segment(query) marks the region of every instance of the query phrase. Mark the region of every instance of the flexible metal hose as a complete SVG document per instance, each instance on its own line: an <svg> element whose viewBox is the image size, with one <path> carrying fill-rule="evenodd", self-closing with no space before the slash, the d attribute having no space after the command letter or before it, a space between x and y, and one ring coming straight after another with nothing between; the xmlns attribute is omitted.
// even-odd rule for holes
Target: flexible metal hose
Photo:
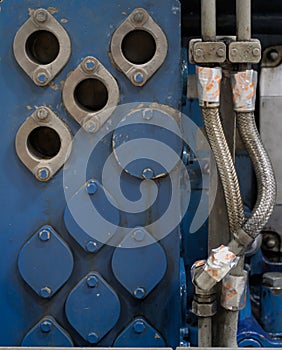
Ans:
<svg viewBox="0 0 282 350"><path fill-rule="evenodd" d="M223 187L227 210L230 229L232 236L244 221L244 213L239 184L233 160L228 146L226 140L220 119L219 108L208 108L202 107L202 113L206 132L210 145L215 157L216 163Z"/></svg>
<svg viewBox="0 0 282 350"><path fill-rule="evenodd" d="M252 237L255 238L263 228L267 222L271 214L275 204L276 194L276 183L271 162L262 142L257 129L253 112L237 112L237 122L241 138L250 157L253 165L257 180L257 190L258 194L255 206L250 216L242 226L243 230Z"/></svg>

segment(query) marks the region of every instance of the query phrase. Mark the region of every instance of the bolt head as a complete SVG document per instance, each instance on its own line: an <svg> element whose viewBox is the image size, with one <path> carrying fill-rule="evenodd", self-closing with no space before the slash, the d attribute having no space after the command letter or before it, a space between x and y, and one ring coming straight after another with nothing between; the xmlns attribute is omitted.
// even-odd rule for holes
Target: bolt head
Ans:
<svg viewBox="0 0 282 350"><path fill-rule="evenodd" d="M39 84L43 85L47 83L48 81L48 77L46 73L42 72L41 72L37 74L36 79Z"/></svg>
<svg viewBox="0 0 282 350"><path fill-rule="evenodd" d="M132 18L133 18L133 21L137 23L141 23L143 22L145 17L144 12L139 10L140 11L135 12Z"/></svg>
<svg viewBox="0 0 282 350"><path fill-rule="evenodd" d="M97 123L93 120L89 120L84 124L84 128L87 132L92 133L96 132L97 130Z"/></svg>
<svg viewBox="0 0 282 350"><path fill-rule="evenodd" d="M144 77L143 73L139 72L137 73L135 73L133 78L135 83L140 84L142 84L144 81Z"/></svg>
<svg viewBox="0 0 282 350"><path fill-rule="evenodd" d="M148 121L152 119L153 117L153 110L149 109L148 110L144 110L142 114L143 119Z"/></svg>
<svg viewBox="0 0 282 350"><path fill-rule="evenodd" d="M236 48L233 48L231 51L231 55L233 56L237 55L238 52Z"/></svg>
<svg viewBox="0 0 282 350"><path fill-rule="evenodd" d="M146 294L145 289L141 287L137 287L134 291L134 293L133 293L135 298L139 299L143 299L144 298Z"/></svg>
<svg viewBox="0 0 282 350"><path fill-rule="evenodd" d="M37 22L42 23L46 22L46 21L48 18L48 14L46 10L37 10L36 12L35 10L34 18L35 18Z"/></svg>
<svg viewBox="0 0 282 350"><path fill-rule="evenodd" d="M92 344L94 344L98 343L99 339L99 335L98 337L97 333L94 332L90 332L87 337L87 341Z"/></svg>
<svg viewBox="0 0 282 350"><path fill-rule="evenodd" d="M97 185L94 180L89 180L86 185L86 189L89 195L93 195L97 192L98 188Z"/></svg>
<svg viewBox="0 0 282 350"><path fill-rule="evenodd" d="M134 230L133 236L135 240L135 241L140 242L144 240L145 236L145 232L143 230L139 229L135 231Z"/></svg>
<svg viewBox="0 0 282 350"><path fill-rule="evenodd" d="M88 276L86 281L89 288L94 288L98 286L98 282L99 282L96 276L95 275L92 275Z"/></svg>
<svg viewBox="0 0 282 350"><path fill-rule="evenodd" d="M269 237L266 241L266 243L265 243L267 247L271 249L275 247L276 245L276 241L273 237Z"/></svg>
<svg viewBox="0 0 282 350"><path fill-rule="evenodd" d="M199 57L203 56L203 50L199 48L200 49L196 49L195 52L195 56Z"/></svg>
<svg viewBox="0 0 282 350"><path fill-rule="evenodd" d="M89 253L93 253L97 251L98 247L97 248L97 243L93 241L88 241L86 245L86 249Z"/></svg>
<svg viewBox="0 0 282 350"><path fill-rule="evenodd" d="M152 179L154 177L154 173L152 169L151 168L147 168L143 170L142 174L143 178L149 180L147 179Z"/></svg>
<svg viewBox="0 0 282 350"><path fill-rule="evenodd" d="M268 272L263 274L263 284L267 286L274 287L282 287L282 273L280 272Z"/></svg>
<svg viewBox="0 0 282 350"><path fill-rule="evenodd" d="M44 229L40 231L38 237L39 235L39 239L44 242L50 240L51 234L49 230L45 229Z"/></svg>
<svg viewBox="0 0 282 350"><path fill-rule="evenodd" d="M252 55L256 57L260 56L261 52L259 48L254 48L252 52L254 54Z"/></svg>
<svg viewBox="0 0 282 350"><path fill-rule="evenodd" d="M97 65L97 63L95 59L90 57L88 58L86 58L83 62L83 69L87 72L92 72L96 69Z"/></svg>
<svg viewBox="0 0 282 350"><path fill-rule="evenodd" d="M52 290L48 287L44 287L42 288L41 288L40 292L40 296L43 298L49 298L51 296Z"/></svg>
<svg viewBox="0 0 282 350"><path fill-rule="evenodd" d="M140 320L136 320L134 324L133 325L133 329L135 333L139 334L143 333L146 327L144 322Z"/></svg>
<svg viewBox="0 0 282 350"><path fill-rule="evenodd" d="M36 114L36 115L39 120L44 120L48 118L49 112L46 108L42 107L41 107L37 109Z"/></svg>
<svg viewBox="0 0 282 350"><path fill-rule="evenodd" d="M268 52L267 56L270 61L274 62L278 60L279 56L279 54L277 50L270 50L272 51Z"/></svg>
<svg viewBox="0 0 282 350"><path fill-rule="evenodd" d="M49 333L51 330L52 326L52 322L49 320L45 320L40 323L40 328L43 333Z"/></svg>
<svg viewBox="0 0 282 350"><path fill-rule="evenodd" d="M43 181L47 181L48 180L50 176L50 172L49 169L45 168L40 168L37 173L39 179Z"/></svg>
<svg viewBox="0 0 282 350"><path fill-rule="evenodd" d="M216 53L218 57L224 57L225 53L225 50L223 48L219 48Z"/></svg>

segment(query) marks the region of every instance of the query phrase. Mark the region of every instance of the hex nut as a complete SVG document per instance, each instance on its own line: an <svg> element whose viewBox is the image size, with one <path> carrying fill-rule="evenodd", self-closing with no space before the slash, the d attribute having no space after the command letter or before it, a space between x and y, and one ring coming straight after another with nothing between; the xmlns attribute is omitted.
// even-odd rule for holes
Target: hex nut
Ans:
<svg viewBox="0 0 282 350"><path fill-rule="evenodd" d="M212 303L202 304L198 303L195 301L193 301L192 304L192 312L196 315L202 317L209 317L214 316L217 310L217 305L216 301Z"/></svg>
<svg viewBox="0 0 282 350"><path fill-rule="evenodd" d="M282 273L280 272L268 272L263 274L263 284L267 286L274 287L282 287Z"/></svg>

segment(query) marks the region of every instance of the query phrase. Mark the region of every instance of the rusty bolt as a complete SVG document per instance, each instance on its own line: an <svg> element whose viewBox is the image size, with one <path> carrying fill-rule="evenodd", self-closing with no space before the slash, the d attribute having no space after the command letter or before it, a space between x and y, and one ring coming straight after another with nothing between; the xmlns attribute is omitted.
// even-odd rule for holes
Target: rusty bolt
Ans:
<svg viewBox="0 0 282 350"><path fill-rule="evenodd" d="M218 57L224 57L225 53L225 50L223 48L219 48L216 53Z"/></svg>
<svg viewBox="0 0 282 350"><path fill-rule="evenodd" d="M36 114L37 118L42 121L43 120L47 119L48 115L49 115L49 111L45 108L43 107L41 107L37 109Z"/></svg>
<svg viewBox="0 0 282 350"><path fill-rule="evenodd" d="M34 16L35 20L40 23L42 23L46 22L47 18L48 18L48 14L46 10L42 9L38 9L40 10L35 11Z"/></svg>
<svg viewBox="0 0 282 350"><path fill-rule="evenodd" d="M252 50L253 56L257 57L261 55L260 54L261 52L259 48L255 48Z"/></svg>
<svg viewBox="0 0 282 350"><path fill-rule="evenodd" d="M199 57L203 56L203 50L199 48L200 49L196 49L195 52L195 56Z"/></svg>

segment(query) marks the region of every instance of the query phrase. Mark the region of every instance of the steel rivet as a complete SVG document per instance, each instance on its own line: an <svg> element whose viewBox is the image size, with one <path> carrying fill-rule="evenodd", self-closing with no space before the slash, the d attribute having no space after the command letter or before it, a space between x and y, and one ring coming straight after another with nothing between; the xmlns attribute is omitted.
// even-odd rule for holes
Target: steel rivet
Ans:
<svg viewBox="0 0 282 350"><path fill-rule="evenodd" d="M98 342L99 338L99 336L94 332L92 332L88 334L87 338L88 342L92 344L96 344Z"/></svg>
<svg viewBox="0 0 282 350"><path fill-rule="evenodd" d="M98 280L96 276L92 275L91 275L89 276L88 276L86 281L88 286L88 287L93 288L97 287L98 283Z"/></svg>
<svg viewBox="0 0 282 350"><path fill-rule="evenodd" d="M97 185L94 180L89 180L86 185L86 189L89 195L92 195L96 193L98 189Z"/></svg>
<svg viewBox="0 0 282 350"><path fill-rule="evenodd" d="M50 231L46 229L44 229L40 231L38 237L39 235L39 239L42 241L48 241L50 239L51 235Z"/></svg>
<svg viewBox="0 0 282 350"><path fill-rule="evenodd" d="M40 120L44 120L48 117L49 113L49 112L46 108L42 107L40 108L38 108L36 114L37 118Z"/></svg>
<svg viewBox="0 0 282 350"><path fill-rule="evenodd" d="M231 51L231 55L235 56L236 54L237 56L237 49L235 48L234 47Z"/></svg>
<svg viewBox="0 0 282 350"><path fill-rule="evenodd" d="M39 178L44 181L48 180L49 176L50 178L50 173L49 169L45 168L40 168L37 173Z"/></svg>
<svg viewBox="0 0 282 350"><path fill-rule="evenodd" d="M279 59L279 53L275 50L270 50L272 51L268 52L267 57L268 57L270 61L274 62L277 61L278 57Z"/></svg>
<svg viewBox="0 0 282 350"><path fill-rule="evenodd" d="M37 10L39 11L35 11L35 17L36 21L42 23L46 21L48 17L48 15L46 11L42 10Z"/></svg>
<svg viewBox="0 0 282 350"><path fill-rule="evenodd" d="M48 320L45 320L40 323L40 328L43 333L49 333L51 330L52 326L52 322Z"/></svg>
<svg viewBox="0 0 282 350"><path fill-rule="evenodd" d="M144 79L144 75L143 74L139 72L139 73L134 74L134 77L133 78L135 82L139 84L143 83Z"/></svg>
<svg viewBox="0 0 282 350"><path fill-rule="evenodd" d="M141 287L137 287L134 291L134 293L133 293L135 297L135 298L139 299L143 299L144 298L146 294L145 289Z"/></svg>
<svg viewBox="0 0 282 350"><path fill-rule="evenodd" d="M135 333L139 334L143 333L146 327L145 326L144 322L140 320L137 320L133 325L133 330L134 328Z"/></svg>
<svg viewBox="0 0 282 350"><path fill-rule="evenodd" d="M40 292L40 296L44 298L49 298L51 296L52 290L48 287L44 287L42 288L41 288Z"/></svg>
<svg viewBox="0 0 282 350"><path fill-rule="evenodd" d="M93 241L88 241L86 245L86 249L88 252L93 253L97 251L98 247L97 248L97 243Z"/></svg>
<svg viewBox="0 0 282 350"><path fill-rule="evenodd" d="M268 248L274 248L276 245L276 240L273 238L269 238L268 240L267 238L266 245Z"/></svg>
<svg viewBox="0 0 282 350"><path fill-rule="evenodd" d="M151 168L147 168L143 170L142 174L143 178L149 180L147 179L152 179L154 177L154 173L152 169Z"/></svg>
<svg viewBox="0 0 282 350"><path fill-rule="evenodd" d="M203 50L201 49L196 49L195 54L195 55L199 57L202 56L203 56Z"/></svg>

